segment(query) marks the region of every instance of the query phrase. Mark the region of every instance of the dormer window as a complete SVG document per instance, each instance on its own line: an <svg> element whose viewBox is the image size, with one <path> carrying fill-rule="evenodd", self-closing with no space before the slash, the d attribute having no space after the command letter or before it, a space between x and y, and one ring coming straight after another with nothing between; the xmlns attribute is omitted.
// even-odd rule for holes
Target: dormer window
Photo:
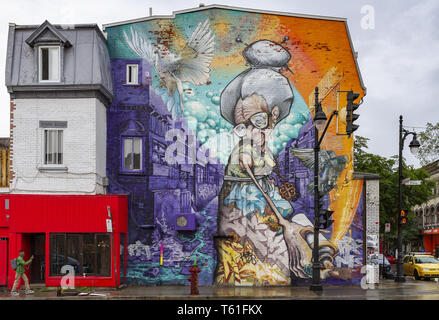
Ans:
<svg viewBox="0 0 439 320"><path fill-rule="evenodd" d="M40 46L39 49L39 82L60 82L60 46Z"/></svg>
<svg viewBox="0 0 439 320"><path fill-rule="evenodd" d="M126 69L126 84L130 84L137 85L138 83L138 64L127 64Z"/></svg>

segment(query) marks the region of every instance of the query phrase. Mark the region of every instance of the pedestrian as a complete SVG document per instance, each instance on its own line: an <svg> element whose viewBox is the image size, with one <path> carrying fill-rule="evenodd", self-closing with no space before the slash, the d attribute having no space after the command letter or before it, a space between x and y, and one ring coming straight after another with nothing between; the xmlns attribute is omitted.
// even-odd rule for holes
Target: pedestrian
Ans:
<svg viewBox="0 0 439 320"><path fill-rule="evenodd" d="M25 261L24 258L25 253L24 250L20 250L19 255L16 260L16 274L14 283L11 291L11 295L16 296L20 295L19 294L16 290L20 280L22 278L25 284L25 290L26 288L25 294L32 294L35 292L30 289L28 277L26 276L24 267L32 263L34 256L32 255L28 261Z"/></svg>

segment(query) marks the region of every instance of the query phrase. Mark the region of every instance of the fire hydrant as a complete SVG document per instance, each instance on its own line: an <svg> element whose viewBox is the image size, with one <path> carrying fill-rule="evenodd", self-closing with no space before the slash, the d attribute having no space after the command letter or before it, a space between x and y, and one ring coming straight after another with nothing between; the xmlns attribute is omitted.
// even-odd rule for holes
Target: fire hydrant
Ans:
<svg viewBox="0 0 439 320"><path fill-rule="evenodd" d="M191 275L188 280L189 281L191 282L191 295L199 295L198 284L198 273L202 272L201 271L201 269L197 267L196 260L195 260L194 264L193 264L189 270L189 271L191 274Z"/></svg>

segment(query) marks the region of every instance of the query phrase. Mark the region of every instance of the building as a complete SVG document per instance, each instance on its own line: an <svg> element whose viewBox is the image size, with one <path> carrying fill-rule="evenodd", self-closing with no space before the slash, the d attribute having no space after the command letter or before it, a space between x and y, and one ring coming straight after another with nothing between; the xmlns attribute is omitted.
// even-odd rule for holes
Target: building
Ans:
<svg viewBox="0 0 439 320"><path fill-rule="evenodd" d="M188 267L196 260L201 266L200 283L204 285L272 285L307 284L310 279L310 265L293 266L289 264L289 250L296 245L285 238L284 228L297 227L304 230L313 224L312 168L307 160L311 157L314 140L312 119L315 86L319 89L321 103L328 115L335 110L343 112L347 97L339 92L352 89L363 97L366 93L361 77L345 19L239 8L217 5L210 5L175 12L169 16L152 16L104 25L110 59L115 99L108 109L108 157L107 168L110 192L130 194L127 279L129 283L146 284L187 284ZM325 271L324 283L341 284L358 284L363 276L362 268L378 250L378 178L353 173L352 158L352 140L342 135L345 125L339 119L330 125L321 156L326 159L323 183L325 205L334 211L334 223L329 233L321 236L328 265L335 269ZM252 92L269 100L270 93L295 97L290 112L273 130L274 138L271 145L278 162L270 176L279 188L286 180L294 185L295 195L286 206L296 213L292 220L282 221L271 215L269 209L259 218L251 211L243 218L239 208L245 203L256 207L258 199L239 195L226 206L230 172L227 168L232 150L239 143L234 131L233 117L228 110L227 97L235 97L237 88L241 88L242 100ZM304 256L310 255L310 232L300 249ZM289 88L273 85L276 81L290 84ZM244 80L250 72L253 76L247 87Z"/></svg>
<svg viewBox="0 0 439 320"><path fill-rule="evenodd" d="M9 24L6 67L6 84L11 100L9 194L0 195L0 237L2 245L0 260L0 279L8 278L8 287L12 286L14 274L7 262L16 257L20 248L26 249L28 255L34 254L35 258L30 276L32 281L58 286L63 273L62 266L66 264L72 266L76 276L76 284L89 286L100 285L108 286L120 283L120 248L126 248L127 201L125 196L106 195L106 110L113 98L110 68L105 37L96 25L53 25L46 21L38 26Z"/></svg>
<svg viewBox="0 0 439 320"><path fill-rule="evenodd" d="M413 210L418 221L419 226L422 228L423 244L426 251L439 256L439 159L423 167L430 175L430 180L434 182L435 186L433 190L433 196L425 203L415 206Z"/></svg>
<svg viewBox="0 0 439 320"><path fill-rule="evenodd" d="M347 90L354 90L363 99L366 93L345 19L212 5L174 12L171 16L153 16L103 25L103 34L96 25L52 25L46 21L40 26L10 26L6 70L6 83L11 96L11 132L10 193L0 197L0 245L10 250L0 258L0 280L5 268L10 280L11 271L3 266L18 248L44 248L37 269L43 270L45 285L58 285L63 262L84 276L75 278L80 285L115 286L126 280L128 284L155 285L188 285L188 269L196 261L201 269L200 285L268 286L273 285L307 285L311 279L311 253L313 245L314 197L312 188L314 132L313 116L316 86L324 112L329 115L337 110L339 115L330 125L322 145L320 187L324 209L334 210L333 223L319 238L322 283L336 285L359 284L364 275L364 264L373 264L378 248L379 177L353 172L353 139L346 137L344 119ZM27 213L31 207L36 212L30 218ZM84 258L94 248L92 259ZM250 132L263 133L260 139Z"/></svg>

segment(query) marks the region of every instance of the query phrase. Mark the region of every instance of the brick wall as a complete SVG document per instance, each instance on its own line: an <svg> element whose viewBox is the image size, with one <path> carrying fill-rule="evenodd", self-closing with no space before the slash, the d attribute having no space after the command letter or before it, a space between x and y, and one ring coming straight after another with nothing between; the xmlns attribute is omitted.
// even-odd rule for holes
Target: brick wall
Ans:
<svg viewBox="0 0 439 320"><path fill-rule="evenodd" d="M84 98L80 99L16 99L11 108L11 144L13 152L11 158L11 193L61 193L84 194L103 194L102 180L105 173L105 150L99 149L100 156L97 156L97 146L105 146L105 140L102 141L106 131L105 106L96 99L92 98ZM63 170L49 171L44 169L43 162L43 139L44 129L39 127L39 120L67 121L67 126L64 130L63 139ZM97 127L104 132L97 133Z"/></svg>

